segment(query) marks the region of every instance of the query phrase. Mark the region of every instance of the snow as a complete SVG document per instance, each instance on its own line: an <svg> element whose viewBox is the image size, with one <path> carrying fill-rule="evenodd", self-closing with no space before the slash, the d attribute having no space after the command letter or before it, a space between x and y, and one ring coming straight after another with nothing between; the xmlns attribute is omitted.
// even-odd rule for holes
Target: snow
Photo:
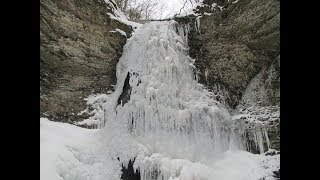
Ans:
<svg viewBox="0 0 320 180"><path fill-rule="evenodd" d="M81 115L85 113L88 113L88 110L86 109L78 113L77 114L77 115Z"/></svg>
<svg viewBox="0 0 320 180"><path fill-rule="evenodd" d="M237 1L231 2L234 4L239 2L239 0L235 0Z"/></svg>
<svg viewBox="0 0 320 180"><path fill-rule="evenodd" d="M110 156L108 151L103 145L99 135L98 129L86 129L65 123L53 122L45 118L40 118L40 179L43 180L103 180L107 179L112 180L119 180L121 175L121 164Z"/></svg>
<svg viewBox="0 0 320 180"><path fill-rule="evenodd" d="M268 129L280 122L280 107L278 106L266 106L262 107L258 106L250 106L252 107L241 108L234 112L234 114L232 118L235 123L236 130L238 134L246 135L244 134L249 133L253 136L252 137L254 138L249 140L253 140L256 145L259 149L261 154L262 152L269 149L264 149L264 141L266 144L268 148L270 145L268 135Z"/></svg>
<svg viewBox="0 0 320 180"><path fill-rule="evenodd" d="M66 124L54 122L41 118L40 123L41 179L72 179L98 180L102 179L119 180L121 175L121 164L126 165L135 158L134 168L140 171L143 179L170 179L189 180L196 179L255 180L265 177L271 177L271 170L278 168L279 159L262 154L252 154L245 151L245 141L237 131L235 121L224 106L215 100L210 93L198 82L194 62L188 55L187 36L188 38L189 25L181 25L174 21L154 22L145 24L134 33L124 46L123 53L117 65L117 82L114 93L92 95L85 99L90 108L84 111L92 115L89 119L76 123L80 125L96 125L99 129L86 129ZM131 88L130 100L125 103L118 104L118 99L122 93L124 84L128 73L130 74L129 84ZM257 135L257 139L261 137Z"/></svg>
<svg viewBox="0 0 320 180"><path fill-rule="evenodd" d="M129 21L125 14L116 6L114 6L115 2L111 3L110 0L105 0L106 3L109 4L112 9L113 14L111 13L107 13L107 15L109 15L111 19L114 19L127 25L132 27L134 29L139 28L143 25L142 24L131 21Z"/></svg>
<svg viewBox="0 0 320 180"><path fill-rule="evenodd" d="M126 31L125 33L124 31L119 29L115 29L114 31L108 31L110 32L114 32L112 33L117 32L118 32L122 35L126 37L127 37Z"/></svg>
<svg viewBox="0 0 320 180"><path fill-rule="evenodd" d="M201 15L195 12L197 7L202 7L206 5L202 3L204 2L199 2L192 5L193 6L188 7L185 9L181 10L181 12L177 15L175 16L177 17L181 17L193 15L196 16L197 16Z"/></svg>
<svg viewBox="0 0 320 180"><path fill-rule="evenodd" d="M253 78L252 79L248 85L245 91L241 102L238 106L237 109L245 107L254 106L258 106L262 105L271 104L269 101L266 88L266 84L263 79L263 75L262 72L260 72Z"/></svg>
<svg viewBox="0 0 320 180"><path fill-rule="evenodd" d="M84 125L88 127L95 128L100 128L104 125L105 119L105 111L102 106L104 104L108 101L109 96L106 94L93 94L88 97L83 99L87 101L87 108L79 113L77 114L80 115L86 112L88 115L92 115L89 118L79 122L76 122L75 125ZM88 107L90 107L91 111L90 111Z"/></svg>
<svg viewBox="0 0 320 180"><path fill-rule="evenodd" d="M136 166L140 165L144 171L141 172L141 180L146 180L151 179L152 175L158 172L165 172L162 175L163 179L178 179L183 180L206 179L240 180L255 180L264 178L267 179L274 179L272 176L272 171L279 169L279 156L273 156L257 155L244 151L229 151L231 150L225 152L217 159L211 163L205 164L198 162L192 162L188 160L182 159L174 159L167 157L165 157L160 154L153 154L149 157L142 158L138 157L136 160Z"/></svg>
<svg viewBox="0 0 320 180"><path fill-rule="evenodd" d="M99 115L104 118L105 127L101 129L101 136L106 145L110 150L111 156L120 158L121 163L127 164L130 159L136 158L135 167L141 171L146 179L150 178L155 168L166 178L178 178L178 174L183 175L179 178L186 179L191 176L218 177L219 171L215 174L209 173L217 160L222 157L232 155L222 155L231 150L235 152L245 148L245 143L233 130L234 122L223 105L211 98L207 90L197 82L192 59L187 55L188 49L187 45L188 25L182 26L173 21L168 22L154 22L146 24L129 39L124 47L123 54L117 66L117 84L115 88L115 92L109 95L91 97L89 103L97 105L97 112L105 112ZM117 100L122 92L128 71L130 75L129 83L132 88L129 102L117 106ZM183 168L191 168L198 169L192 175L184 174ZM261 142L261 134L257 134L257 142ZM255 171L261 172L256 164L251 166L259 169ZM173 163L178 166L175 170L171 165ZM244 178L251 178L244 172ZM238 175L230 176L230 179L240 176ZM239 158L239 167L243 163ZM245 161L252 161L248 157ZM254 178L259 176L255 173Z"/></svg>
<svg viewBox="0 0 320 180"><path fill-rule="evenodd" d="M224 7L222 6L218 6L221 12L222 11L224 10Z"/></svg>
<svg viewBox="0 0 320 180"><path fill-rule="evenodd" d="M40 179L45 180L54 180L63 179L59 173L59 165L64 157L68 159L67 162L63 162L66 166L68 161L71 164L76 162L71 161L75 159L72 157L72 153L67 146L73 146L76 144L80 144L86 142L86 138L91 136L97 130L90 130L82 128L65 123L59 123L50 121L45 118L40 118Z"/></svg>
<svg viewBox="0 0 320 180"><path fill-rule="evenodd" d="M268 105L273 103L271 103L267 94L266 85L272 78L276 78L275 68L272 64L265 73L267 74L266 80L262 71L255 76L250 82L245 91L239 104L236 108L234 112L232 112L233 116L232 118L235 122L237 129L238 133L243 134L250 133L253 141L260 150L261 153L268 149L264 149L264 143L269 147L268 130L276 127L280 121L280 106L274 106Z"/></svg>
<svg viewBox="0 0 320 180"><path fill-rule="evenodd" d="M183 17L192 15L197 16L200 14L194 12L194 9L186 9L188 10L181 11L180 14L179 14L174 17Z"/></svg>
<svg viewBox="0 0 320 180"><path fill-rule="evenodd" d="M274 175L273 171L278 171L280 168L280 154L277 154L272 156L266 155L265 154L263 155L257 156L260 163L264 169L263 169L265 176L265 180L273 180L276 179L272 176Z"/></svg>
<svg viewBox="0 0 320 180"><path fill-rule="evenodd" d="M228 149L231 143L228 139L232 134L228 125L228 119L232 119L225 108L220 107L219 103L208 97L206 92L202 85L195 80L193 61L187 54L187 46L184 37L187 34L178 35L180 26L174 21L168 22L155 22L144 25L127 43L124 48L124 52L117 66L117 77L118 81L114 94L120 95L122 92L124 81L129 71L131 75L130 80L130 86L132 86L130 101L122 106L116 106L116 113L106 115L108 121L113 121L122 125L123 133L129 133L137 139L141 143L152 147L153 151L162 153L173 156L182 158L182 156L194 160L206 159L205 154L224 151ZM133 123L130 122L134 119Z"/></svg>
<svg viewBox="0 0 320 180"><path fill-rule="evenodd" d="M121 173L120 163L111 156L116 157L115 150L130 154L135 150L125 149L129 147L127 143L132 144L137 143L129 137L122 144L119 139L115 140L115 136L120 135L113 131L106 136L106 132L100 130L86 129L64 123L52 122L45 118L40 118L40 180L61 180L65 179L72 180L116 180L120 179ZM280 165L280 153L272 156L261 154L263 155L252 154L245 151L233 150L229 150L211 160L205 163L197 162L193 162L187 159L179 159L166 156L159 153L154 153L149 156L140 155L136 158L135 167L142 169L141 174L143 180L150 180L150 175L156 171L165 172L161 175L166 179L176 179L181 180L204 179L245 180L254 180L265 177L266 180L274 179L272 172L279 169ZM140 153L146 151L145 147L136 144L135 151ZM116 145L107 149L105 145L106 140L109 144ZM268 153L277 152L270 149Z"/></svg>
<svg viewBox="0 0 320 180"><path fill-rule="evenodd" d="M214 10L212 9L217 6L217 3L212 3L211 7L213 8L210 10Z"/></svg>

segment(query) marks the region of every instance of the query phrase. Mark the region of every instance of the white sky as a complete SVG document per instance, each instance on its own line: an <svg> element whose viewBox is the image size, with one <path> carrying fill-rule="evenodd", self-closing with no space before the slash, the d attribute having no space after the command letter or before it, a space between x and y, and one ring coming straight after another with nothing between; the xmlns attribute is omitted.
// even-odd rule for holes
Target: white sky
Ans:
<svg viewBox="0 0 320 180"><path fill-rule="evenodd" d="M168 7L163 13L163 18L164 18L168 15L170 14L172 16L174 14L179 12L179 10L183 7L184 1L185 0L162 0L167 6ZM191 4L187 3L186 6L186 8L191 7Z"/></svg>
<svg viewBox="0 0 320 180"><path fill-rule="evenodd" d="M161 18L169 18L167 17L172 16L176 13L178 13L181 8L182 8L185 1L186 0L156 0L154 1L163 2L161 3L165 4L166 8L165 9L162 13L163 13ZM191 4L188 2L185 7L185 9L187 9L191 7ZM144 0L139 0L142 1Z"/></svg>

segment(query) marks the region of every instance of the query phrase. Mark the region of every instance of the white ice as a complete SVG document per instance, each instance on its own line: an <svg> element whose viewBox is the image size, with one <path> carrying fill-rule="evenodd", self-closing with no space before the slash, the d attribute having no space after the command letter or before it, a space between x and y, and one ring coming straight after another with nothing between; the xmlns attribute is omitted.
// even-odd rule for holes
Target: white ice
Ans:
<svg viewBox="0 0 320 180"><path fill-rule="evenodd" d="M158 179L174 179L187 180L195 179L256 180L263 177L270 177L270 172L263 167L262 159L267 157L263 155L255 155L243 150L244 143L240 136L233 131L234 125L231 116L224 106L213 99L208 91L197 80L196 70L193 64L194 60L188 56L187 38L189 25L181 25L174 21L168 22L154 22L145 24L134 33L127 41L117 67L117 84L114 92L108 95L97 95L87 98L88 102L93 108L91 121L99 122L101 129L97 130L90 130L40 119L41 144L41 179L73 179L96 180L105 179L116 180L120 179L121 171L121 164L127 165L129 160L136 158L134 167L140 171L143 179L150 180L156 172ZM129 83L131 88L129 101L118 104L118 99L122 92L128 72L130 76ZM278 160L271 161L277 165Z"/></svg>

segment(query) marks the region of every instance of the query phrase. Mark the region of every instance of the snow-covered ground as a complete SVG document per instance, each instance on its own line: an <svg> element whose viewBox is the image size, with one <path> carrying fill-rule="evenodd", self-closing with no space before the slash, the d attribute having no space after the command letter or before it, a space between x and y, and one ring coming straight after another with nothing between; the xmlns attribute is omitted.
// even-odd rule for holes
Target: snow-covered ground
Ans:
<svg viewBox="0 0 320 180"><path fill-rule="evenodd" d="M87 129L64 123L54 122L44 118L40 118L40 180L104 180L108 179L113 180L120 179L121 167L119 163L115 163L116 161L112 160L104 150L99 148L99 141L95 136L98 130L96 129Z"/></svg>
<svg viewBox="0 0 320 180"><path fill-rule="evenodd" d="M45 118L40 118L40 166L40 175L41 179L46 180L51 180L62 179L60 175L59 163L60 164L64 163L66 166L75 162L74 155L71 150L72 147L76 147L87 141L85 140L98 130L91 130L82 128L72 125L65 123L61 123L50 121ZM66 162L63 161L66 160Z"/></svg>
<svg viewBox="0 0 320 180"><path fill-rule="evenodd" d="M111 157L107 147L104 147L104 141L100 141L101 135L98 129L87 129L64 123L54 122L44 118L40 118L40 180L119 180L121 176L121 166L115 157ZM158 169L162 170L169 169L174 174L179 174L175 177L167 177L173 179L187 180L196 179L245 180L256 180L265 176L265 180L272 179L273 171L278 170L280 163L280 155L268 156L264 154L254 154L244 151L237 150L235 151L227 151L210 163L204 164L197 162L192 162L186 159L175 159L156 153L146 157L136 159L137 165L146 166L145 169L152 168L157 164L162 164Z"/></svg>

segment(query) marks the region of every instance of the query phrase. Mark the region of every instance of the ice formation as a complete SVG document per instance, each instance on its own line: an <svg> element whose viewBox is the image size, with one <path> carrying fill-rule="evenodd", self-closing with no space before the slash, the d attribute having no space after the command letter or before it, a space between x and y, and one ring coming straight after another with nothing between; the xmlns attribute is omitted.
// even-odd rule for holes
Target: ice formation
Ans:
<svg viewBox="0 0 320 180"><path fill-rule="evenodd" d="M263 107L259 106L251 106L244 108L239 108L236 113L232 117L234 124L234 129L239 135L244 136L245 141L247 150L252 150L248 143L253 142L257 150L258 148L260 153L263 153L269 149L270 145L268 133L268 129L271 128L280 122L280 106L267 106Z"/></svg>
<svg viewBox="0 0 320 180"><path fill-rule="evenodd" d="M117 84L114 93L101 98L90 98L94 101L98 101L98 115L104 127L99 134L110 149L111 156L118 157L123 164L128 164L129 160L135 158L135 168L141 172L143 179L152 179L155 174L159 178L167 179L181 176L183 166L203 166L210 169L210 163L218 159L221 155L229 150L245 150L245 141L233 131L234 123L230 115L223 105L213 99L209 92L197 80L196 68L193 64L194 60L188 56L187 38L190 25L181 25L174 21L168 22L154 22L146 24L129 39L124 47L124 51L117 66ZM256 140L260 142L260 133ZM209 180L211 175L207 173ZM117 141L113 138L122 139ZM197 171L193 173L201 173Z"/></svg>
<svg viewBox="0 0 320 180"><path fill-rule="evenodd" d="M186 30L175 21L161 23L157 22L145 25L124 47L124 53L118 64L117 70L118 86L115 93L120 93L123 89L125 79L129 73L130 78L129 82L131 89L130 100L124 104L120 105L116 107L116 114L112 120L122 124L123 128L144 144L150 144L155 152L161 152L178 157L182 154L189 159L194 160L199 160L206 157L199 157L199 155L225 151L229 148L231 132L229 123L230 117L227 111L217 102L213 100L207 95L207 91L196 81L194 71L193 60L187 55L188 49L186 45Z"/></svg>
<svg viewBox="0 0 320 180"><path fill-rule="evenodd" d="M83 110L93 116L77 125L94 125L101 129L91 136L92 140L80 145L72 142L68 148L62 148L60 157L56 167L59 177L70 180L76 179L95 180L105 179L116 180L120 179L121 173L121 165L126 166L130 160L134 160L134 168L140 172L142 180L160 179L167 180L217 179L232 180L254 180L264 177L266 173L261 165L260 156L246 152L245 140L235 130L235 123L226 108L212 97L212 93L205 89L197 80L197 70L193 64L194 60L189 57L187 44L189 25L182 25L174 21L146 23L131 36L124 47L123 54L117 65L117 84L113 93L106 95L93 95L87 98L88 104L92 109ZM260 141L261 135L257 133L257 141ZM272 161L277 168L277 161Z"/></svg>
<svg viewBox="0 0 320 180"><path fill-rule="evenodd" d="M44 118L40 118L40 180L103 180L119 180L121 177L121 165L117 158L116 154L111 152L119 152L123 151L126 155L138 150L143 150L143 147L132 148L132 144L126 147L126 143L134 139L123 139L124 136L120 136L111 130L107 136L96 136L103 131L96 129L87 129L64 123L54 122ZM260 177L265 177L265 180L273 180L273 171L279 170L279 162L280 155L278 151L270 150L264 154L259 155L250 153L245 151L227 151L223 153L214 161L206 165L199 162L192 162L186 159L175 159L164 156L158 153L154 153L149 156L140 156L136 158L135 168L141 169L141 176L149 180L148 177L161 178L157 175L161 171L161 177L167 177L172 180L207 179L242 180L256 180ZM103 140L110 142L116 142L111 146L106 147ZM110 136L114 133L114 137ZM124 149L130 147L132 149Z"/></svg>
<svg viewBox="0 0 320 180"><path fill-rule="evenodd" d="M200 18L203 16L198 16L196 19L195 24L195 28L198 33L201 34L200 27Z"/></svg>

